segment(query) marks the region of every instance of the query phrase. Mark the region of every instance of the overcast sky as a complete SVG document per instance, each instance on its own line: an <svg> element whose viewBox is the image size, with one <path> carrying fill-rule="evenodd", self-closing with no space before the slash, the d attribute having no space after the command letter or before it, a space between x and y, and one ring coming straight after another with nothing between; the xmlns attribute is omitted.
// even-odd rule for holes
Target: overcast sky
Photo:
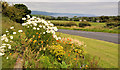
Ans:
<svg viewBox="0 0 120 70"><path fill-rule="evenodd" d="M28 6L29 9L33 11L44 11L49 12L64 13L73 13L86 14L101 15L105 15L109 16L118 15L118 1L120 0L17 0L19 1L15 0L6 0L7 2L12 3L17 3L15 2L19 3L23 3ZM57 2L60 1L62 2Z"/></svg>

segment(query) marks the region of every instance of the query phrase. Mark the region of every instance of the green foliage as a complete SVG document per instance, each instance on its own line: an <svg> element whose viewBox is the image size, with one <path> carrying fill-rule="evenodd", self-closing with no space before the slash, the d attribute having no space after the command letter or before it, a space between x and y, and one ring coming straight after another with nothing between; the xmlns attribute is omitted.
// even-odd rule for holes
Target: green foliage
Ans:
<svg viewBox="0 0 120 70"><path fill-rule="evenodd" d="M107 22L106 25L108 27L112 26L115 27L120 26L120 22Z"/></svg>
<svg viewBox="0 0 120 70"><path fill-rule="evenodd" d="M23 4L15 4L14 7L18 9L24 10L25 15L30 15L31 14L31 10L28 10L27 6Z"/></svg>
<svg viewBox="0 0 120 70"><path fill-rule="evenodd" d="M28 9L25 5L21 4L15 4L14 6L10 5L6 2L0 2L1 5L2 3L2 14L10 18L10 19L19 23L23 23L25 21L22 21L22 18L26 16L26 15L31 13L30 9L29 11Z"/></svg>
<svg viewBox="0 0 120 70"><path fill-rule="evenodd" d="M91 26L92 25L87 22L80 22L79 25L79 27Z"/></svg>
<svg viewBox="0 0 120 70"><path fill-rule="evenodd" d="M66 26L70 27L73 26L77 26L77 24L76 23L71 21L67 22L61 22L57 21L59 22L55 21L56 22L52 21L52 23L56 26Z"/></svg>

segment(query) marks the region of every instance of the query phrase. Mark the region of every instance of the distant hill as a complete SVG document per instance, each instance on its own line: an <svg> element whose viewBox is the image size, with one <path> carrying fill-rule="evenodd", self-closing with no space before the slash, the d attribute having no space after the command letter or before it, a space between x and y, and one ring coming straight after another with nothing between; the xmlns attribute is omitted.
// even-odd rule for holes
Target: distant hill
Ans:
<svg viewBox="0 0 120 70"><path fill-rule="evenodd" d="M94 17L96 15L86 14L82 14L70 13L54 13L50 12L38 11L32 11L31 14L36 15L44 15L57 17L59 16L61 17L65 16L70 17L78 16L76 17Z"/></svg>

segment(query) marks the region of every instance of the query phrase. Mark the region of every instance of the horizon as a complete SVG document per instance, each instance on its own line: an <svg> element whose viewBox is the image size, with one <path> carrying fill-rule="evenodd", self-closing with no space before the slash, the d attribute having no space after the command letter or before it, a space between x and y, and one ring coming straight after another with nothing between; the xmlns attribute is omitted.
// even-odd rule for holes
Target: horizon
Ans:
<svg viewBox="0 0 120 70"><path fill-rule="evenodd" d="M26 5L31 11L40 11L54 13L69 13L74 14L72 13L79 14L87 14L99 16L104 16L102 15L107 16L118 16L118 2L9 2L9 4L14 4L18 3L22 4L21 3Z"/></svg>

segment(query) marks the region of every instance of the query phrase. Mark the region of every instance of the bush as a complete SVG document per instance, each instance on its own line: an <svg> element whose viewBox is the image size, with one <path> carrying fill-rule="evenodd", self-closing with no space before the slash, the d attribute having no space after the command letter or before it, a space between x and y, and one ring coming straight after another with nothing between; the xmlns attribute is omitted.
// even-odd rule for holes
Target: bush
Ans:
<svg viewBox="0 0 120 70"><path fill-rule="evenodd" d="M8 17L12 20L19 23L23 23L22 19L21 21L22 17L26 17L27 14L28 16L31 12L31 10L28 10L28 9L25 5L21 4L15 4L14 6L12 5L13 6L10 5L6 2L0 2L0 3L2 6L2 14Z"/></svg>
<svg viewBox="0 0 120 70"><path fill-rule="evenodd" d="M120 22L116 22L118 21L114 22L107 22L106 25L108 27L112 26L115 27L120 26Z"/></svg>
<svg viewBox="0 0 120 70"><path fill-rule="evenodd" d="M92 25L87 22L80 22L79 25L79 27L91 26Z"/></svg>
<svg viewBox="0 0 120 70"><path fill-rule="evenodd" d="M57 21L59 22L51 22L56 26L69 26L69 27L73 26L77 26L78 25L74 22L61 22Z"/></svg>

